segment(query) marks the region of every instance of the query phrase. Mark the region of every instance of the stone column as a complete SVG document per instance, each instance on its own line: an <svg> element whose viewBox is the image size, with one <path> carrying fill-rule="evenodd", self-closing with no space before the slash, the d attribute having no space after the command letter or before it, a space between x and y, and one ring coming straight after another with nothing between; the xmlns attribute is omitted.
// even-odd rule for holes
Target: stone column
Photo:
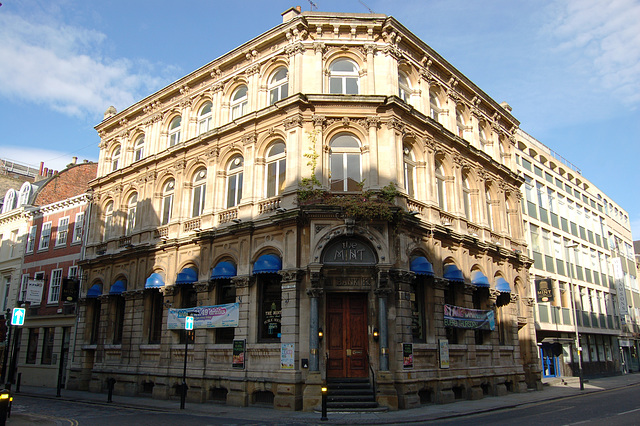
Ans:
<svg viewBox="0 0 640 426"><path fill-rule="evenodd" d="M322 296L324 291L320 283L321 276L320 271L321 265L314 265L310 267L310 275L311 289L307 290L307 294L310 298L309 341L309 372L305 383L305 387L303 393L303 411L311 411L321 405L321 387L323 383L323 379L320 370L320 357L318 333L319 327L319 300Z"/></svg>

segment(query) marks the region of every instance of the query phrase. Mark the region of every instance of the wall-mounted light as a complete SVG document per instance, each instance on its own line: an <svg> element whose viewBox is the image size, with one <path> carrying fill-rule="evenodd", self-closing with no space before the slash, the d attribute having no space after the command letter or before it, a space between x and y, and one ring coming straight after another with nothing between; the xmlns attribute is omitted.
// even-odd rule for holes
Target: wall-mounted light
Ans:
<svg viewBox="0 0 640 426"><path fill-rule="evenodd" d="M322 340L324 336L323 328L321 326L318 331L318 337L319 341L323 341Z"/></svg>
<svg viewBox="0 0 640 426"><path fill-rule="evenodd" d="M234 218L236 219L232 219L233 222L237 224L241 223L242 220L238 218Z"/></svg>
<svg viewBox="0 0 640 426"><path fill-rule="evenodd" d="M286 212L286 209L282 208L283 207L279 207L274 210L278 213L282 213Z"/></svg>
<svg viewBox="0 0 640 426"><path fill-rule="evenodd" d="M416 210L412 211L409 211L409 215L414 216L415 216L419 214L419 211L415 211Z"/></svg>
<svg viewBox="0 0 640 426"><path fill-rule="evenodd" d="M377 342L379 339L379 330L376 328L374 328L373 331L373 340Z"/></svg>

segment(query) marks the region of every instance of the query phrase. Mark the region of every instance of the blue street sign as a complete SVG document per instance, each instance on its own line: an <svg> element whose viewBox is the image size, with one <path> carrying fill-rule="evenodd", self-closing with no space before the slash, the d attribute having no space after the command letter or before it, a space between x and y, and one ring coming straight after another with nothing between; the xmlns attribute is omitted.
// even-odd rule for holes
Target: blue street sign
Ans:
<svg viewBox="0 0 640 426"><path fill-rule="evenodd" d="M21 326L24 324L25 314L25 309L23 308L13 308L11 321L11 325L17 326Z"/></svg>
<svg viewBox="0 0 640 426"><path fill-rule="evenodd" d="M194 326L194 317L192 316L186 316L185 319L185 330L193 330Z"/></svg>

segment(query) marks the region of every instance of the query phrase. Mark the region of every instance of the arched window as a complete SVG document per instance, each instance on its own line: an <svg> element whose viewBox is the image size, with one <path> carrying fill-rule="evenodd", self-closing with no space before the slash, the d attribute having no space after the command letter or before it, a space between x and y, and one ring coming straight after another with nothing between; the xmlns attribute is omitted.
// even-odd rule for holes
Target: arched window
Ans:
<svg viewBox="0 0 640 426"><path fill-rule="evenodd" d="M330 93L335 94L359 94L359 71L357 66L353 61L346 59L338 59L331 64L330 69L330 80L329 84L330 88Z"/></svg>
<svg viewBox="0 0 640 426"><path fill-rule="evenodd" d="M458 136L463 137L464 137L464 127L465 129L464 117L461 112L459 108L456 108L456 127L458 132Z"/></svg>
<svg viewBox="0 0 640 426"><path fill-rule="evenodd" d="M273 197L279 195L284 188L286 173L286 169L285 144L280 141L271 145L268 151L266 160L267 164L266 173L266 197Z"/></svg>
<svg viewBox="0 0 640 426"><path fill-rule="evenodd" d="M429 91L430 107L430 117L436 121L438 121L441 110L440 103L436 93L432 90Z"/></svg>
<svg viewBox="0 0 640 426"><path fill-rule="evenodd" d="M133 193L128 199L126 220L125 235L131 235L136 225L137 199L137 193Z"/></svg>
<svg viewBox="0 0 640 426"><path fill-rule="evenodd" d="M169 147L175 146L180 142L181 124L181 116L177 116L170 122L169 129Z"/></svg>
<svg viewBox="0 0 640 426"><path fill-rule="evenodd" d="M481 145L482 148L485 149L488 142L487 138L486 133L481 123L479 126L479 137Z"/></svg>
<svg viewBox="0 0 640 426"><path fill-rule="evenodd" d="M28 182L24 182L20 189L19 194L19 196L17 205L18 207L29 204L28 203L31 192L31 184Z"/></svg>
<svg viewBox="0 0 640 426"><path fill-rule="evenodd" d="M270 100L269 104L273 104L278 101L287 97L288 95L288 70L284 67L280 67L273 73L269 81L268 86Z"/></svg>
<svg viewBox="0 0 640 426"><path fill-rule="evenodd" d="M409 197L415 197L415 176L416 170L415 165L416 165L414 156L412 151L409 146L405 145L403 147L404 177L405 188Z"/></svg>
<svg viewBox="0 0 640 426"><path fill-rule="evenodd" d="M465 216L468 221L473 221L471 207L471 194L468 175L463 175L463 183L462 187L463 193L463 203Z"/></svg>
<svg viewBox="0 0 640 426"><path fill-rule="evenodd" d="M399 96L404 102L409 103L410 96L412 91L411 89L410 82L407 76L404 72L399 72L398 77L399 92Z"/></svg>
<svg viewBox="0 0 640 426"><path fill-rule="evenodd" d="M140 135L136 140L134 146L134 161L138 161L144 158L144 152L145 142L144 135Z"/></svg>
<svg viewBox="0 0 640 426"><path fill-rule="evenodd" d="M113 210L114 206L113 201L109 201L105 207L105 212L104 225L102 239L103 242L107 240L107 238L111 235L113 226Z"/></svg>
<svg viewBox="0 0 640 426"><path fill-rule="evenodd" d="M16 200L16 191L13 189L9 189L6 193L4 199L4 203L2 207L2 212L8 212L14 209L15 208Z"/></svg>
<svg viewBox="0 0 640 426"><path fill-rule="evenodd" d="M246 114L247 110L248 102L248 91L247 86L243 85L236 89L233 93L230 104L231 110L231 120L238 118Z"/></svg>
<svg viewBox="0 0 640 426"><path fill-rule="evenodd" d="M330 172L331 190L340 192L349 191L357 191L362 180L361 163L361 155L360 144L357 138L350 134L346 133L340 133L331 140L330 147Z"/></svg>
<svg viewBox="0 0 640 426"><path fill-rule="evenodd" d="M201 215L203 211L205 203L206 189L206 184L207 172L205 168L199 168L194 175L192 183L193 183L192 196L192 217L197 217Z"/></svg>
<svg viewBox="0 0 640 426"><path fill-rule="evenodd" d="M165 184L163 188L162 199L162 205L161 224L164 225L168 224L171 219L172 215L173 201L174 197L175 183L175 179L169 179Z"/></svg>
<svg viewBox="0 0 640 426"><path fill-rule="evenodd" d="M198 134L202 134L210 130L211 130L212 116L212 102L207 101L200 110L198 114Z"/></svg>
<svg viewBox="0 0 640 426"><path fill-rule="evenodd" d="M492 202L490 192L488 186L485 190L486 198L486 202L487 220L489 228L492 230L494 229L493 219Z"/></svg>
<svg viewBox="0 0 640 426"><path fill-rule="evenodd" d="M242 197L243 177L243 166L244 164L243 157L238 155L233 157L229 162L227 169L227 208L233 207L239 204Z"/></svg>
<svg viewBox="0 0 640 426"><path fill-rule="evenodd" d="M112 171L115 171L119 169L120 165L121 149L120 145L117 145L112 152L111 158L111 162L112 168L111 166Z"/></svg>
<svg viewBox="0 0 640 426"><path fill-rule="evenodd" d="M436 160L435 167L436 188L437 192L437 199L439 207L443 210L447 211L445 179L444 170L441 162Z"/></svg>

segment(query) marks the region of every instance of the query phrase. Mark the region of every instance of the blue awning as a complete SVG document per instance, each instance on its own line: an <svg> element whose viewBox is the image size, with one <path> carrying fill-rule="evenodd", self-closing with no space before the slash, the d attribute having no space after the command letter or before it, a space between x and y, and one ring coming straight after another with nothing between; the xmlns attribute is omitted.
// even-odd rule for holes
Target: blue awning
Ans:
<svg viewBox="0 0 640 426"><path fill-rule="evenodd" d="M423 255L412 260L410 266L410 270L418 275L434 276L433 266Z"/></svg>
<svg viewBox="0 0 640 426"><path fill-rule="evenodd" d="M276 273L282 269L282 263L280 257L276 255L272 254L266 254L259 257L254 264L253 270L253 274L268 273Z"/></svg>
<svg viewBox="0 0 640 426"><path fill-rule="evenodd" d="M175 284L191 284L197 282L198 277L196 276L198 275L196 270L188 267L183 269L179 274L178 272Z"/></svg>
<svg viewBox="0 0 640 426"><path fill-rule="evenodd" d="M150 288L159 288L164 286L165 285L163 277L158 273L152 273L147 279L145 283L145 289Z"/></svg>
<svg viewBox="0 0 640 426"><path fill-rule="evenodd" d="M490 284L488 278L480 271L474 271L471 276L471 283L476 286L479 287L484 287L489 288Z"/></svg>
<svg viewBox="0 0 640 426"><path fill-rule="evenodd" d="M109 293L111 295L118 295L122 294L122 292L126 291L126 281L122 280L117 280L111 287Z"/></svg>
<svg viewBox="0 0 640 426"><path fill-rule="evenodd" d="M226 279L234 277L237 275L237 271L235 265L228 261L221 261L213 268L210 279L212 280L217 279Z"/></svg>
<svg viewBox="0 0 640 426"><path fill-rule="evenodd" d="M451 282L464 283L464 278L461 270L454 264L449 264L444 266L444 272L443 277Z"/></svg>
<svg viewBox="0 0 640 426"><path fill-rule="evenodd" d="M496 290L501 291L499 292L510 293L511 291L510 284L503 278L502 277L498 277L496 281Z"/></svg>
<svg viewBox="0 0 640 426"><path fill-rule="evenodd" d="M87 292L86 298L96 298L102 295L102 289L101 284L94 284Z"/></svg>

